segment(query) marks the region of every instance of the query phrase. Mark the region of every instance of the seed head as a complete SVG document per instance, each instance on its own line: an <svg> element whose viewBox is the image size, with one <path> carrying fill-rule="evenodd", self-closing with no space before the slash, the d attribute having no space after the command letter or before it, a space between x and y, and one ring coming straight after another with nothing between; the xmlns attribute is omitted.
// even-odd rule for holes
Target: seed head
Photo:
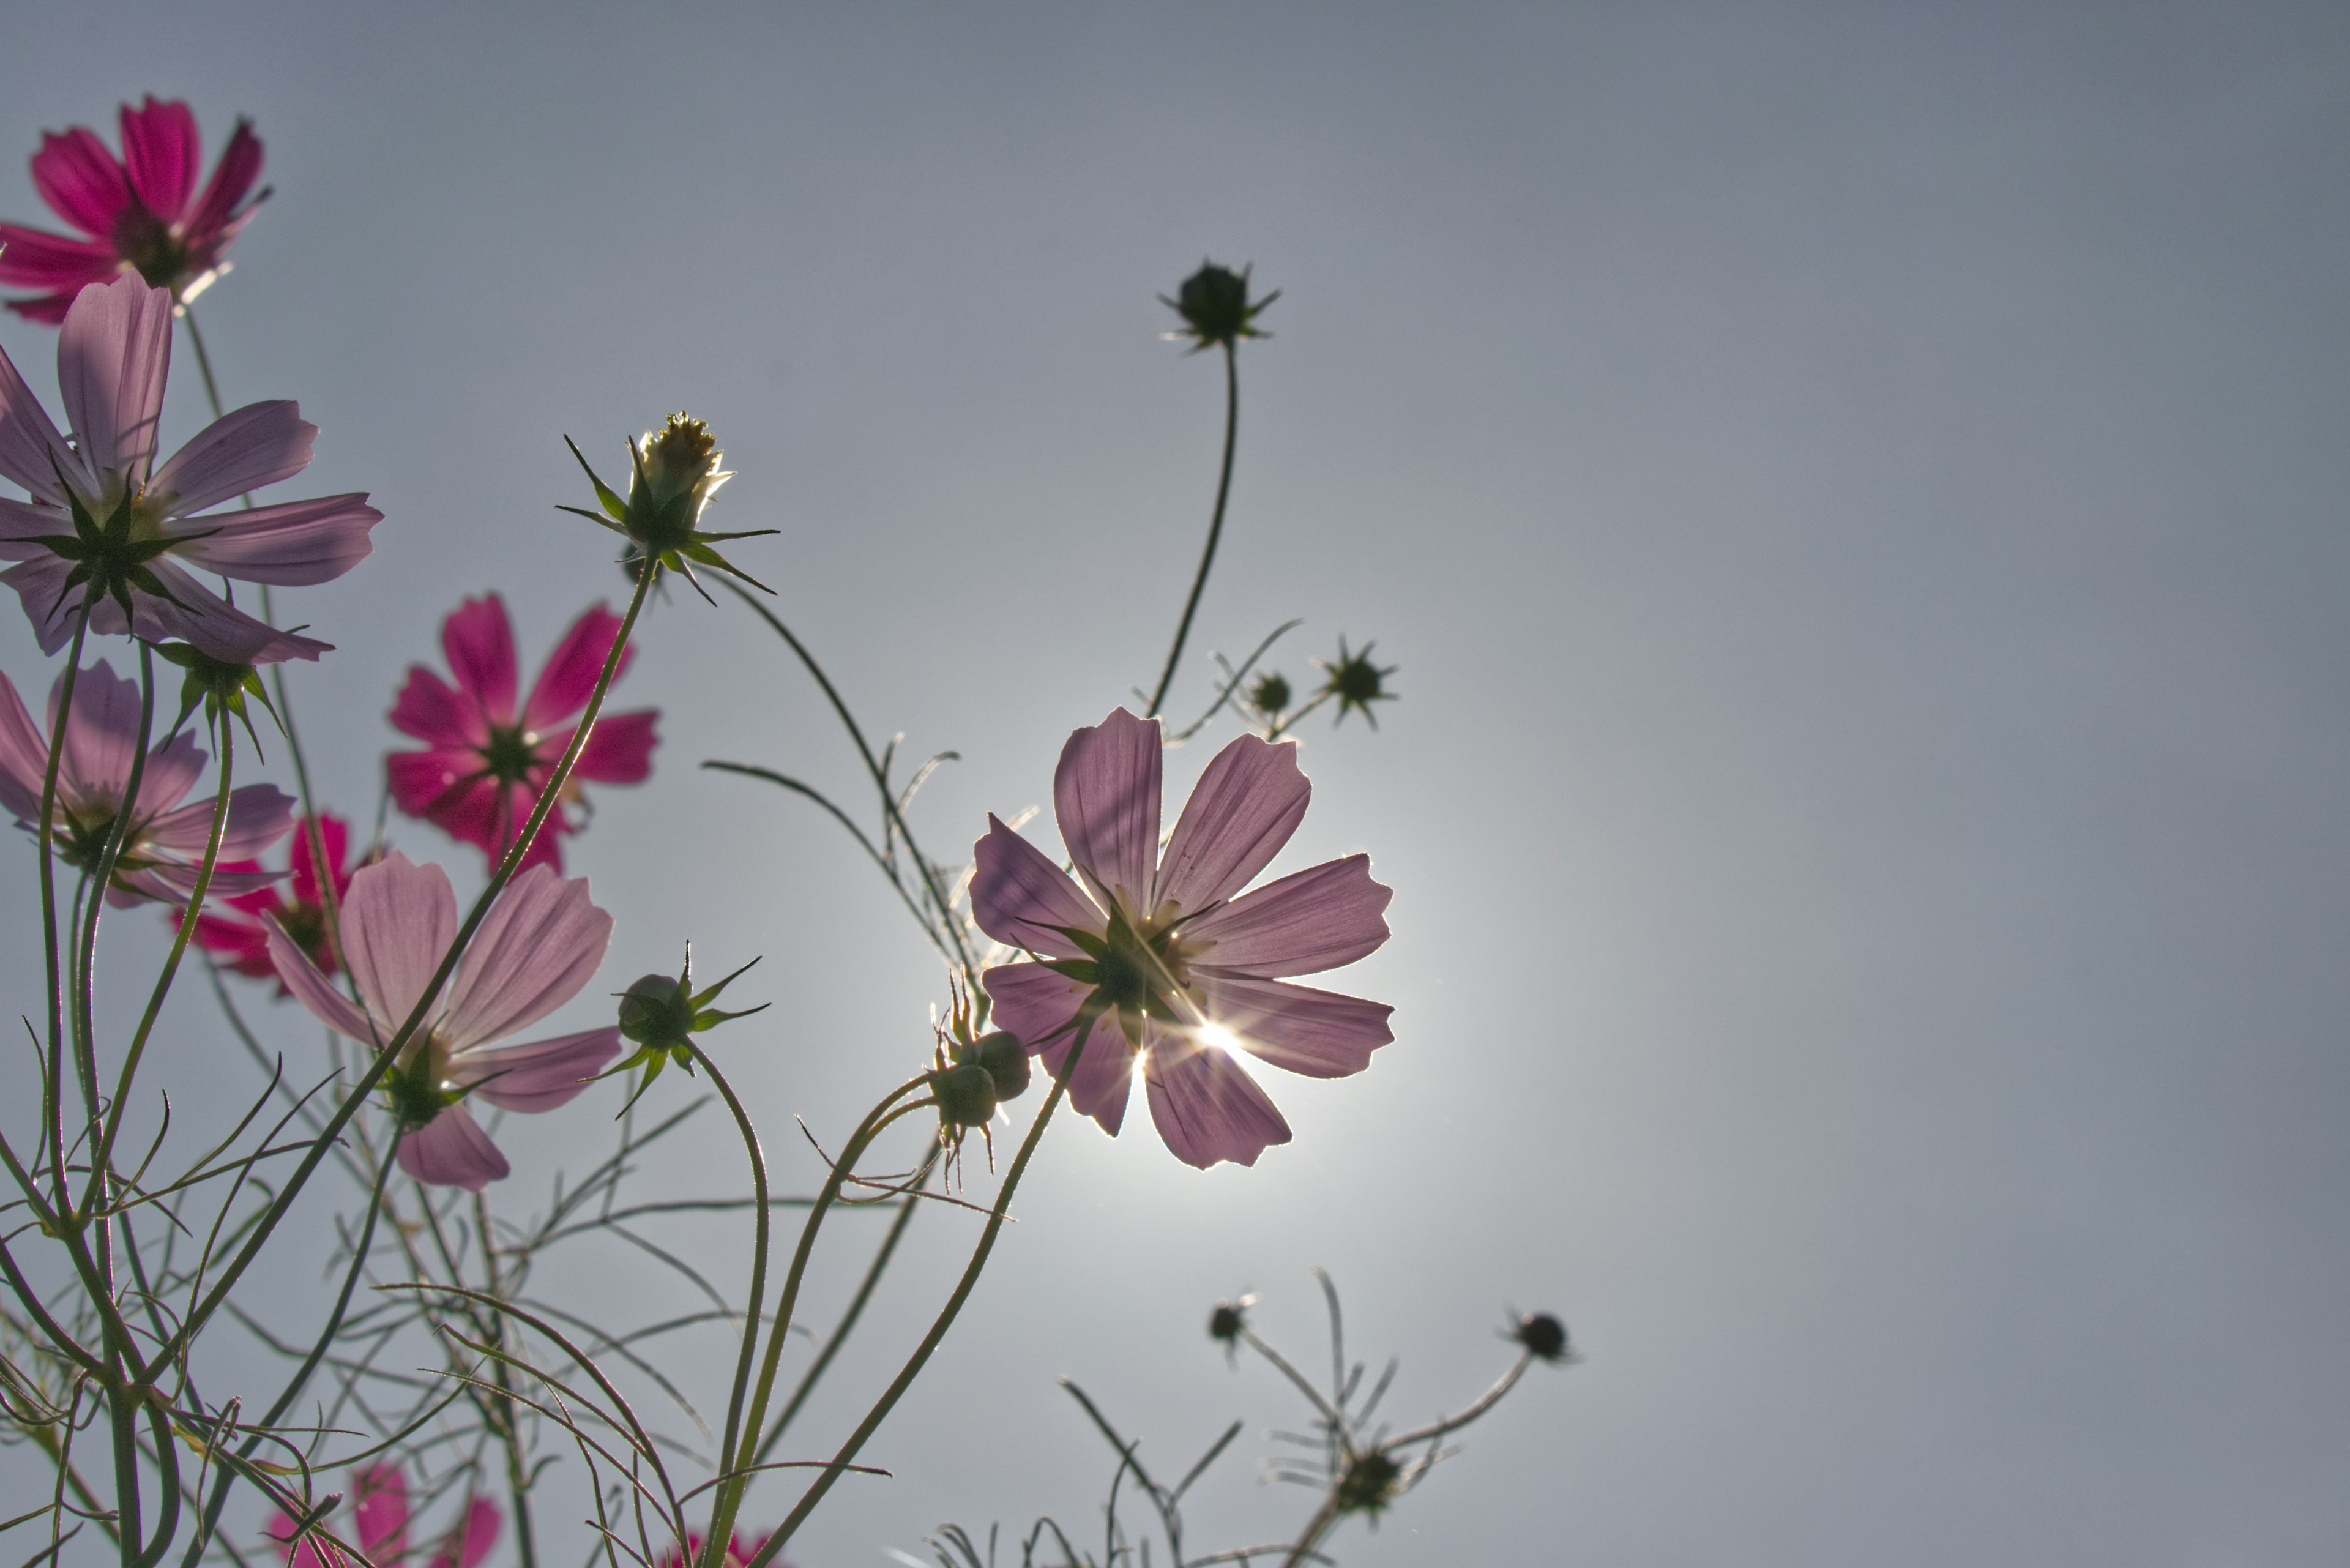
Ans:
<svg viewBox="0 0 2350 1568"><path fill-rule="evenodd" d="M1334 723L1341 722L1349 711L1360 711L1376 731L1378 724L1371 705L1377 701L1395 700L1397 694L1384 689L1384 680L1397 671L1397 667L1378 667L1369 660L1374 643L1367 643L1360 651L1350 651L1343 636L1336 660L1316 660L1326 675L1320 695L1337 700L1337 711Z"/></svg>
<svg viewBox="0 0 2350 1568"><path fill-rule="evenodd" d="M1511 1331L1511 1337L1534 1357L1548 1363L1571 1363L1575 1359L1567 1329L1556 1317L1544 1312L1521 1317Z"/></svg>

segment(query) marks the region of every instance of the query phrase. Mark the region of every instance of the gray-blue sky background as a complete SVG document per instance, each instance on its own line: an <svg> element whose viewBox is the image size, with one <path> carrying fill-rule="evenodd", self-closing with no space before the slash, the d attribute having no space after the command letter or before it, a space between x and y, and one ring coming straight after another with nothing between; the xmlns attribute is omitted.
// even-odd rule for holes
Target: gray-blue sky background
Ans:
<svg viewBox="0 0 2350 1568"><path fill-rule="evenodd" d="M1590 1359L1518 1395L1376 1535L1343 1539L1349 1563L2319 1564L2350 1554L2350 1059L2345 376L2345 16L2335 6L556 7L59 6L12 19L0 113L4 161L144 90L190 99L210 140L254 114L276 191L202 309L231 401L293 395L325 432L302 493L369 488L388 514L369 564L297 607L341 651L297 682L330 799L369 809L390 690L461 594L501 587L532 662L584 603L619 589L600 541L550 509L583 498L561 432L599 455L681 403L713 421L735 470L724 524L785 531L743 551L876 728L962 753L916 816L941 851L1046 794L1059 742L1154 674L1204 526L1221 411L1216 368L1154 340L1170 289L1207 252L1285 291L1249 350L1232 524L1194 647L1238 651L1294 613L1289 673L1347 634L1402 666L1385 732L1306 730L1315 806L1280 869L1363 847L1397 892L1391 944L1338 984L1396 1003L1398 1040L1359 1080L1274 1085L1298 1134L1253 1171L1189 1172L1148 1133L1055 1127L998 1262L938 1366L869 1453L899 1479L845 1486L793 1556L809 1568L876 1563L941 1520L1088 1519L1111 1468L1051 1379L1079 1377L1168 1465L1242 1414L1253 1431L1203 1516L1213 1533L1278 1527L1309 1500L1248 1478L1263 1429L1297 1418L1263 1369L1229 1375L1200 1327L1212 1300L1253 1285L1278 1338L1313 1351L1316 1262L1336 1273L1364 1353L1401 1352L1400 1419L1462 1399L1501 1364L1504 1303L1559 1310ZM743 615L681 599L653 618L619 701L666 710L655 784L608 792L573 861L620 918L610 962L572 1019L691 937L780 1005L730 1042L776 1146L797 1112L831 1137L925 1047L936 973L903 915L816 812L692 764L737 756L852 789L849 758L812 690ZM940 1213L807 1439L814 1452L912 1334L965 1222ZM518 1202L604 1137L600 1098L513 1132ZM46 388L51 335L10 318L0 342ZM716 1139L663 1179L706 1189L734 1168ZM222 1046L192 988L179 1045L193 1060ZM20 686L47 676L13 620L0 649ZM399 824L403 849L465 860L429 826ZM0 213L38 219L29 183L5 173ZM175 431L199 416L185 356Z"/></svg>

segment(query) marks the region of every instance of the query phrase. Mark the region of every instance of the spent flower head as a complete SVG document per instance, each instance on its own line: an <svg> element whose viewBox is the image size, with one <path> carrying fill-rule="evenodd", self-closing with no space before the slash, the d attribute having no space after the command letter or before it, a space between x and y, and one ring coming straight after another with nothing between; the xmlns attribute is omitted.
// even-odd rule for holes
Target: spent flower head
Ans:
<svg viewBox="0 0 2350 1568"><path fill-rule="evenodd" d="M587 518L627 539L622 562L633 578L643 564L680 573L708 600L691 567L697 562L768 592L773 591L724 558L712 545L727 541L779 533L774 528L710 533L700 529L701 516L712 493L733 475L717 468L723 457L706 423L681 411L671 415L660 429L629 443L632 468L625 499L600 478L569 436L564 439L594 487L601 513L566 504L558 508Z"/></svg>
<svg viewBox="0 0 2350 1568"><path fill-rule="evenodd" d="M937 1043L929 1083L941 1116L940 1139L952 1158L968 1129L980 1129L993 1167L993 1143L988 1126L1000 1106L1025 1093L1033 1075L1026 1046L1018 1036L1005 1030L978 1031L978 1012L958 983L948 1020L933 1024Z"/></svg>
<svg viewBox="0 0 2350 1568"><path fill-rule="evenodd" d="M1246 701L1250 709L1267 721L1276 720L1289 706L1294 697L1293 688L1285 676L1276 671L1267 671L1257 678L1250 686L1246 694Z"/></svg>
<svg viewBox="0 0 2350 1568"><path fill-rule="evenodd" d="M1256 316L1280 296L1279 289L1252 302L1248 296L1251 268L1245 266L1238 272L1204 259L1201 267L1182 283L1175 298L1160 296L1161 301L1183 317L1184 327L1161 334L1168 340L1191 340L1194 354L1221 344L1230 349L1242 338L1270 337L1253 325Z"/></svg>
<svg viewBox="0 0 2350 1568"><path fill-rule="evenodd" d="M619 994L618 1030L637 1050L601 1075L609 1075L642 1065L646 1075L622 1108L622 1115L651 1085L665 1065L672 1062L690 1075L693 1074L694 1036L725 1022L764 1011L770 1003L738 1011L721 1011L712 1005L729 984L760 961L755 958L699 992L692 987L691 942L686 945L681 969L674 978L659 972L644 975Z"/></svg>
<svg viewBox="0 0 2350 1568"><path fill-rule="evenodd" d="M1369 659L1375 643L1367 643L1360 651L1350 651L1342 636L1336 660L1315 660L1326 672L1326 681L1317 696L1324 700L1336 700L1338 708L1333 725L1341 722L1349 711L1359 711L1376 731L1378 722L1371 705L1378 701L1395 700L1398 694L1385 689L1384 680L1396 672L1397 667L1378 667Z"/></svg>
<svg viewBox="0 0 2350 1568"><path fill-rule="evenodd" d="M1547 1363L1571 1365L1579 1358L1574 1351L1568 1331L1559 1319L1545 1312L1517 1317L1507 1336L1520 1345L1532 1356Z"/></svg>

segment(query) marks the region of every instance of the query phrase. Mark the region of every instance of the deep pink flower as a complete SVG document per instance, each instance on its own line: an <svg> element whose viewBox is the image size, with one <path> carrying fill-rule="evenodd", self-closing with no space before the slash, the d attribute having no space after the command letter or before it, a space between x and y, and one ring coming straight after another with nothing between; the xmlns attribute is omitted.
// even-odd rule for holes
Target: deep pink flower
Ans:
<svg viewBox="0 0 2350 1568"><path fill-rule="evenodd" d="M244 202L263 166L263 148L244 119L239 119L207 184L198 192L202 145L193 114L182 100L160 101L149 95L140 108L120 107L122 157L119 161L94 131L82 126L44 134L41 150L29 161L34 185L57 216L89 238L78 238L0 223L0 286L43 289L43 295L6 301L10 310L47 325L62 321L81 287L129 272L180 299L191 299L227 267L223 259L256 203Z"/></svg>
<svg viewBox="0 0 2350 1568"><path fill-rule="evenodd" d="M730 1533L724 1568L741 1568L766 1543L767 1536L763 1534L747 1541L739 1531ZM687 1549L682 1552L672 1543L657 1561L658 1568L685 1568L689 1562L698 1562L706 1537L697 1532L690 1532L687 1538ZM792 1568L787 1561L779 1556L773 1563L773 1568Z"/></svg>
<svg viewBox="0 0 2350 1568"><path fill-rule="evenodd" d="M541 1113L566 1104L620 1047L617 1024L514 1047L484 1048L550 1013L577 992L601 961L612 928L611 917L591 902L585 878L566 881L544 865L515 877L486 916L421 1032L406 1046L390 1081L395 1113L403 1124L396 1156L402 1169L420 1181L476 1189L508 1174L509 1166L463 1103L473 1095L511 1112ZM327 1026L363 1045L389 1040L416 1006L458 929L458 912L451 881L439 865L417 866L395 851L354 874L341 908L340 941L365 1011L353 1005L280 926L269 925L269 955L283 983Z"/></svg>
<svg viewBox="0 0 2350 1568"><path fill-rule="evenodd" d="M622 621L602 603L587 609L566 631L517 712L517 666L513 635L503 599L494 592L463 602L442 621L442 644L455 685L421 666L413 665L389 716L394 728L426 743L427 750L392 753L386 761L390 788L399 808L484 850L494 867L512 845L569 742ZM635 784L650 774L658 710L601 714L558 802L521 864L562 867L558 837L585 826L571 812L583 781ZM616 682L634 656L624 650Z"/></svg>
<svg viewBox="0 0 2350 1568"><path fill-rule="evenodd" d="M282 929L325 974L338 971L327 930L327 910L307 828L298 823L289 840L287 880L229 898L221 912L208 910L199 917L193 940L223 966L252 977L275 981L278 978L268 953L267 928L272 921ZM333 813L321 813L317 821L338 903L347 893L353 869L347 865L348 824ZM237 873L262 871L259 860L244 860L222 868ZM278 994L285 995L287 988L278 981Z"/></svg>
<svg viewBox="0 0 2350 1568"><path fill-rule="evenodd" d="M31 504L0 498L0 558L18 562L0 577L18 592L45 653L66 644L93 580L105 595L89 609L91 631L158 640L179 637L218 659L244 665L317 656L332 645L269 628L204 587L189 567L249 582L287 586L322 583L341 576L370 552L369 532L381 516L359 493L205 514L203 510L298 473L309 462L316 431L290 400L246 405L213 422L158 468L154 461L172 341L172 296L130 274L109 285L85 287L67 315L58 340L58 379L74 440L64 440L6 356L0 353L0 473L30 492Z"/></svg>
<svg viewBox="0 0 2350 1568"><path fill-rule="evenodd" d="M55 794L53 841L62 859L87 873L96 868L120 804L140 739L139 688L100 662L80 671L67 724ZM209 837L215 796L181 804L207 775L209 758L190 735L182 733L148 753L130 828L118 858L108 898L120 906L151 898L182 904L191 896ZM0 805L29 829L37 826L53 725L65 680L62 672L51 689L45 723L36 726L11 681L0 673ZM258 784L234 788L210 893L234 897L264 888L282 873L229 868L228 862L251 860L288 831L293 801L272 785Z"/></svg>
<svg viewBox="0 0 2350 1568"><path fill-rule="evenodd" d="M994 1023L1025 1041L1056 1074L1076 1040L1075 1023L1087 1009L1103 1010L1068 1088L1072 1105L1115 1136L1139 1071L1161 1138L1182 1161L1202 1168L1222 1159L1251 1165L1266 1145L1289 1141L1290 1127L1234 1056L1235 1050L1306 1076L1339 1077L1363 1070L1376 1048L1391 1041L1388 1006L1284 982L1360 960L1384 943L1389 889L1371 879L1366 855L1327 862L1234 898L1277 854L1304 817L1311 787L1295 763L1295 744L1241 736L1207 765L1160 857L1161 742L1159 724L1119 709L1097 727L1076 731L1062 753L1054 785L1056 819L1082 886L996 817L975 848L971 907L988 936L1042 957L986 971Z"/></svg>
<svg viewBox="0 0 2350 1568"><path fill-rule="evenodd" d="M407 1482L396 1466L380 1463L355 1475L351 1501L351 1533L345 1538L377 1568L400 1568L411 1555L408 1535L411 1515ZM440 1542L426 1543L436 1548L430 1568L478 1568L495 1542L502 1521L499 1509L487 1498L469 1494L461 1521ZM351 1561L331 1548L322 1551L314 1539L296 1542L294 1518L281 1511L275 1513L265 1532L280 1547L288 1568L342 1568Z"/></svg>

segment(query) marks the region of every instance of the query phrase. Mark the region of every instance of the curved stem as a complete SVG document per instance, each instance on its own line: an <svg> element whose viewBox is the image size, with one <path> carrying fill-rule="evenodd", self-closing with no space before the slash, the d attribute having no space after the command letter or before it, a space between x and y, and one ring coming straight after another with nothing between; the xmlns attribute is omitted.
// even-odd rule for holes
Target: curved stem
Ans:
<svg viewBox="0 0 2350 1568"><path fill-rule="evenodd" d="M750 1163L755 1204L754 1239L745 1324L719 1452L723 1456L733 1454L757 1342L756 1327L764 1297L771 1234L768 1174L754 1125L734 1092L703 1048L688 1041L693 1058L705 1069L736 1122Z"/></svg>
<svg viewBox="0 0 2350 1568"><path fill-rule="evenodd" d="M536 1568L537 1554L529 1499L531 1474L519 1425L509 1356L504 1351L504 1315L492 1311L482 1324L484 1339L490 1350L497 1410L496 1434L505 1452L508 1486L517 1555L521 1568ZM493 1301L505 1301L496 1260L494 1231L484 1193L477 1189L473 1195L476 1237L482 1252L486 1293Z"/></svg>
<svg viewBox="0 0 2350 1568"><path fill-rule="evenodd" d="M1239 399L1238 394L1235 344L1228 339L1223 342L1227 376L1227 418L1218 487L1206 545L1161 674L1144 717L1155 717L1160 710L1180 659L1196 610L1214 561L1225 517L1235 451Z"/></svg>
<svg viewBox="0 0 2350 1568"><path fill-rule="evenodd" d="M1316 1549L1337 1519L1336 1497L1335 1492L1326 1499L1284 1561L1283 1568L1295 1568L1316 1553Z"/></svg>
<svg viewBox="0 0 2350 1568"><path fill-rule="evenodd" d="M1390 1449L1400 1449L1419 1442L1439 1438L1476 1420L1497 1404L1521 1378L1534 1359L1531 1352L1522 1352L1514 1364L1497 1382L1474 1402L1458 1414L1388 1439L1382 1447Z"/></svg>
<svg viewBox="0 0 2350 1568"><path fill-rule="evenodd" d="M37 830L38 881L44 927L47 994L47 1083L45 1087L44 1128L49 1138L56 1207L61 1220L72 1213L63 1131L64 1037L65 1032L63 962L58 950L53 849L57 777L88 628L87 608L78 618L51 726Z"/></svg>
<svg viewBox="0 0 2350 1568"><path fill-rule="evenodd" d="M120 858L138 814L138 804L147 761L153 711L152 649L141 642L140 651L140 705L138 732L122 793L96 867L88 872L89 894L82 913L82 929L68 957L71 967L69 1020L84 1095L94 1137L100 1114L97 1077L94 1007L95 951L99 924Z"/></svg>

